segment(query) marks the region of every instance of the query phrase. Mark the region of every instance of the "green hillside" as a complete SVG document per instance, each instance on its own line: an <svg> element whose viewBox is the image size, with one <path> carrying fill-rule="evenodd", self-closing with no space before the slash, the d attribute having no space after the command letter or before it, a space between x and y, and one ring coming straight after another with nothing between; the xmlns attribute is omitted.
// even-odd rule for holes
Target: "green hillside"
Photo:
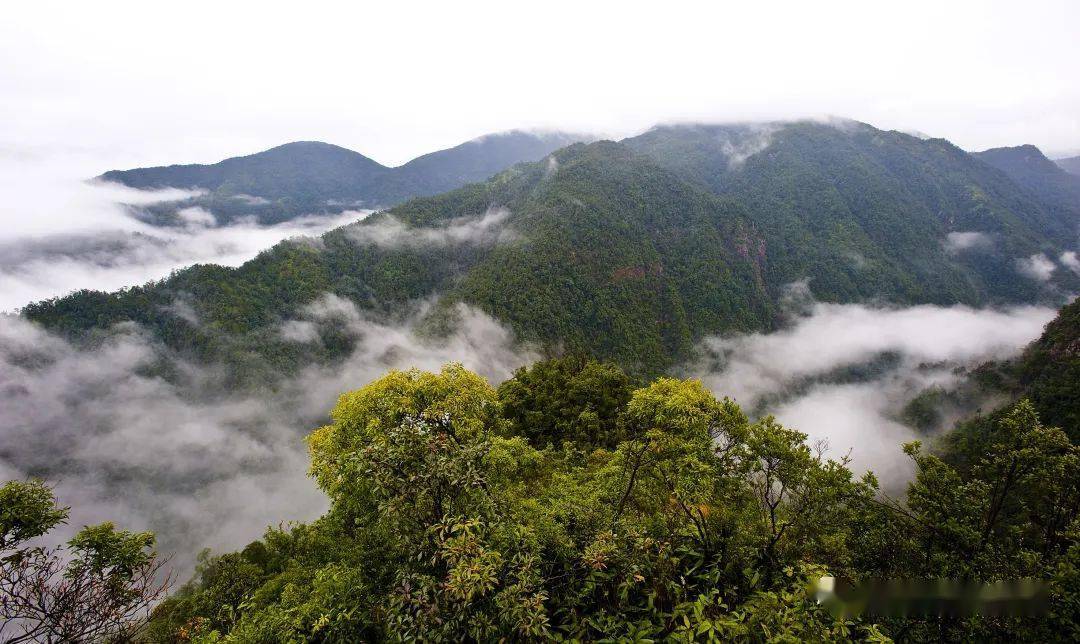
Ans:
<svg viewBox="0 0 1080 644"><path fill-rule="evenodd" d="M718 126L665 126L625 142L629 146L717 194L733 198L742 205L769 243L766 250L776 285L811 276L810 286L818 298L840 302L886 294L892 300L947 303L1030 299L1032 285L1015 271L1015 259L1074 245L1080 214L1067 221L1003 174L942 139L923 140L897 132L886 132L858 122L819 123L806 122L790 124ZM979 232L993 243L977 252L941 252L949 233Z"/></svg>
<svg viewBox="0 0 1080 644"><path fill-rule="evenodd" d="M987 363L979 366L951 390L937 387L926 390L907 406L912 426L918 426L917 418L940 419L943 410L953 403L968 416L940 438L938 447L945 458L961 468L976 467L980 453L1000 437L998 428L1003 420L1021 404L1030 405L1032 411L1049 426L1060 428L1072 441L1080 441L1080 298L1062 308L1054 320L1047 324L1042 335L1028 346L1021 355L1012 360Z"/></svg>
<svg viewBox="0 0 1080 644"><path fill-rule="evenodd" d="M131 319L153 328L174 348L206 356L259 355L286 369L312 357L276 338L277 325L325 292L345 297L366 309L393 317L410 301L437 294L443 304L460 301L475 305L511 327L519 338L558 350L576 350L615 361L634 371L655 372L687 356L695 341L708 334L771 328L786 285L803 279L821 301L850 302L876 298L901 303L982 304L1059 298L1060 289L1077 288L1077 276L1059 269L1045 285L1017 271L1017 260L1041 252L1057 257L1068 226L1001 172L942 140L925 141L859 124L794 123L759 129L744 127L664 127L627 141L572 145L539 162L520 165L480 183L429 198L420 198L323 236L320 242L286 241L237 269L208 266L189 267L163 282L112 294L86 292L26 307L24 315L73 335ZM176 298L190 303L204 324L195 327L161 311ZM949 233L978 232L991 241L988 247L958 250L949 246ZM475 238L454 237L470 229Z"/></svg>
<svg viewBox="0 0 1080 644"><path fill-rule="evenodd" d="M1062 428L1072 437L1080 440L1080 299L1063 308L1055 320L1048 324L1043 335L1031 345L1019 361L1019 373L1024 395L1030 398L1046 422Z"/></svg>
<svg viewBox="0 0 1080 644"><path fill-rule="evenodd" d="M1054 217L1065 223L1073 222L1074 226L1072 239L1074 247L1080 239L1080 231L1075 228L1080 219L1080 177L1069 173L1049 159L1037 147L1030 145L1025 145L1016 147L996 148L974 154L977 158L1003 171L1017 183L1028 191L1031 196L1045 204ZM1069 241L1066 235L1065 242Z"/></svg>

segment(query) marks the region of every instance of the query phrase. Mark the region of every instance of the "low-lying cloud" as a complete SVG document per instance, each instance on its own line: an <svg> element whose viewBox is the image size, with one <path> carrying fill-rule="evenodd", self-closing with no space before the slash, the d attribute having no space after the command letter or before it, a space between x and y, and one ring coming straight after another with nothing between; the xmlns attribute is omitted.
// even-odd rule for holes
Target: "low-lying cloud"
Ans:
<svg viewBox="0 0 1080 644"><path fill-rule="evenodd" d="M910 474L909 467L898 446L919 436L896 419L903 405L927 387L956 385L962 377L954 370L1016 355L1027 343L1036 338L1056 312L1051 308L1028 306L1002 309L926 306L895 308L813 303L785 329L773 333L709 338L702 343L703 359L689 370L718 395L731 396L750 411L775 414L781 421L807 433L812 441L826 440L834 457L851 450L856 468L872 469L887 481L901 481Z"/></svg>
<svg viewBox="0 0 1080 644"><path fill-rule="evenodd" d="M213 213L199 206L184 209L179 213L183 226L155 227L132 216L129 207L183 199L199 195L197 191L173 189L142 191L107 182L85 181L85 177L99 173L108 161L59 154L0 156L0 191L4 196L0 216L6 224L0 232L0 312L13 311L29 303L83 289L114 290L166 277L174 270L195 263L238 265L281 240L300 235L315 235L367 216L368 211L350 211L333 215L315 214L274 225L260 225L252 219L241 219L228 226L217 226Z"/></svg>
<svg viewBox="0 0 1080 644"><path fill-rule="evenodd" d="M721 149L727 158L729 169L740 169L750 157L763 151L772 143L773 137L779 127L772 124L749 124L736 135L729 131L724 131L720 136Z"/></svg>
<svg viewBox="0 0 1080 644"><path fill-rule="evenodd" d="M965 251L988 250L993 248L993 238L986 233L975 231L961 231L948 233L943 244L946 251L951 254L958 254Z"/></svg>
<svg viewBox="0 0 1080 644"><path fill-rule="evenodd" d="M1059 260L1063 266L1080 276L1080 259L1075 251L1066 251L1061 254Z"/></svg>
<svg viewBox="0 0 1080 644"><path fill-rule="evenodd" d="M146 232L106 231L101 233L63 234L0 242L0 269L0 311L12 311L26 304L85 288L110 291L166 277L174 270L197 263L212 263L235 267L282 240L305 235L316 235L366 216L368 212L348 211L337 215L313 215L274 225L264 226L248 220L220 227L198 222L182 227L155 229L148 227Z"/></svg>
<svg viewBox="0 0 1080 644"><path fill-rule="evenodd" d="M43 474L56 484L60 501L73 507L71 527L110 519L128 528L156 530L162 552L172 553L181 576L188 574L196 552L204 546L219 550L238 548L281 520L310 520L325 511L325 498L306 477L307 457L302 438L314 427L323 423L340 393L360 387L391 369L415 367L432 370L455 360L497 382L510 376L513 369L538 357L515 344L512 334L481 311L458 305L456 330L445 338L431 338L417 329L430 304L421 305L409 319L395 323L372 320L347 301L328 295L309 307L295 324L330 325L353 338L354 350L346 359L325 365L311 365L260 394L229 391L221 367L183 362L132 323L114 327L105 341L92 348L79 348L16 316L0 316L0 474L8 478ZM181 375L168 380L156 374L164 359Z"/></svg>
<svg viewBox="0 0 1080 644"><path fill-rule="evenodd" d="M1038 253L1026 258L1021 258L1016 260L1016 265L1019 272L1027 277L1036 281L1043 282L1049 281L1056 267L1053 261L1048 258L1044 253Z"/></svg>

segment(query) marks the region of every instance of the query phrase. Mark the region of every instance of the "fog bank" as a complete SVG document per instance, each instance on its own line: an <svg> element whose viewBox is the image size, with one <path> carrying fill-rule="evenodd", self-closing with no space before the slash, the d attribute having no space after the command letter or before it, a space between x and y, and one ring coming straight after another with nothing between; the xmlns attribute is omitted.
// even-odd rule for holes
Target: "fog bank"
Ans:
<svg viewBox="0 0 1080 644"><path fill-rule="evenodd" d="M1002 309L978 309L962 306L921 306L899 308L813 303L784 329L773 333L707 338L702 344L703 359L684 370L700 378L716 395L733 397L748 411L773 414L782 422L808 434L811 441L826 440L834 458L851 451L856 469L871 469L888 481L902 481L911 470L899 448L901 443L921 437L896 419L904 404L928 386L954 386L963 377L955 369L1013 357L1039 335L1057 311L1046 307L1025 306Z"/></svg>
<svg viewBox="0 0 1080 644"><path fill-rule="evenodd" d="M213 214L201 209L187 209L183 227L155 227L132 217L127 205L139 206L187 198L197 193L176 189L140 191L115 184L85 180L111 166L108 156L59 150L31 153L0 150L0 220L5 224L0 231L0 312L12 311L26 304L86 288L109 291L167 277L173 270L199 262L237 266L279 241L299 235L315 235L366 216L370 211L350 211L338 214L314 214L276 225L262 225L243 219L229 226L217 227Z"/></svg>
<svg viewBox="0 0 1080 644"><path fill-rule="evenodd" d="M291 325L331 325L355 339L355 351L340 363L310 367L277 383L270 392L230 393L223 381L223 368L183 362L134 325L119 325L99 347L79 348L18 317L0 315L0 479L42 474L55 484L59 499L73 508L69 529L109 519L128 529L152 529L158 533L161 552L171 553L181 576L189 575L195 554L204 546L219 551L241 547L280 521L314 519L326 509L326 499L305 476L308 462L302 438L326 419L339 394L360 387L394 368L434 369L455 360L497 382L509 376L513 369L538 357L515 344L511 333L482 312L462 306L457 309L457 329L446 338L430 339L416 329L428 305L421 305L415 315L397 324L373 321L342 299L328 295L311 306ZM165 380L155 367L165 360L176 366L180 376Z"/></svg>

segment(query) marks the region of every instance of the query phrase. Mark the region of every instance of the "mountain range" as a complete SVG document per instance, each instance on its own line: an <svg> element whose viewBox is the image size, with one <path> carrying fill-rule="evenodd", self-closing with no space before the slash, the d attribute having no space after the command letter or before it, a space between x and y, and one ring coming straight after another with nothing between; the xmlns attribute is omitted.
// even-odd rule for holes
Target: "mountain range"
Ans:
<svg viewBox="0 0 1080 644"><path fill-rule="evenodd" d="M107 171L97 179L141 189L172 187L205 191L198 197L138 209L135 213L152 222L162 224L178 223L177 211L196 206L212 212L220 224L242 216L253 216L261 223L270 224L310 213L388 207L413 197L432 195L485 179L518 162L538 160L556 149L588 137L558 132L509 131L477 138L448 149L425 154L399 167L388 167L354 151L326 143L312 141L292 142L248 156L234 157L210 165L194 164Z"/></svg>
<svg viewBox="0 0 1080 644"><path fill-rule="evenodd" d="M519 338L554 351L577 350L616 361L631 370L654 373L690 356L696 341L709 334L772 329L783 319L785 298L792 284L802 284L818 301L973 304L1059 301L1080 287L1080 278L1057 258L1075 248L1080 215L1058 168L1027 148L970 154L942 139L922 139L857 122L802 122L760 124L663 126L620 142L573 143L535 162L516 165L484 181L433 196L416 198L313 240L292 240L278 245L236 269L207 265L189 267L165 280L115 293L86 291L26 307L23 315L74 337L129 319L150 328L171 347L208 359L225 359L251 370L251 355L288 371L312 359L334 360L334 350L299 346L279 334L280 325L327 292L348 300L364 310L393 319L413 301L437 298L429 317L452 323L453 302L472 304L512 328ZM198 182L208 169L132 171L125 180L135 186L194 185L286 200L292 198L267 175L242 175L219 167ZM331 154L348 159L330 181L308 171L278 180L279 186L335 185L340 196L349 173L376 167L328 145ZM436 176L440 162L423 156L412 175ZM196 315L183 320L167 312L179 300Z"/></svg>

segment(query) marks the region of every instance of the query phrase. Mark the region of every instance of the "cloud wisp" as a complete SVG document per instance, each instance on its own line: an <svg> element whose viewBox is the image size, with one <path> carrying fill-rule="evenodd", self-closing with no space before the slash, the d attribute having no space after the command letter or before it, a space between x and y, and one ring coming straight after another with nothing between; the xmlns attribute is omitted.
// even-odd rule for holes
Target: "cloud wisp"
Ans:
<svg viewBox="0 0 1080 644"><path fill-rule="evenodd" d="M1067 251L1062 253L1059 259L1060 263L1065 267L1080 276L1080 259L1075 251Z"/></svg>
<svg viewBox="0 0 1080 644"><path fill-rule="evenodd" d="M483 215L459 217L439 226L411 226L390 215L383 216L379 221L347 228L345 233L354 241L361 244L372 244L389 248L445 246L464 244L485 245L510 241L516 238L516 233L506 224L511 212L504 208L490 208Z"/></svg>
<svg viewBox="0 0 1080 644"><path fill-rule="evenodd" d="M1056 268L1056 264L1043 253L1038 253L1026 258L1021 258L1016 260L1016 266L1018 271L1025 276L1033 280L1040 282L1048 282Z"/></svg>
<svg viewBox="0 0 1080 644"><path fill-rule="evenodd" d="M398 324L374 321L344 300L328 295L309 307L293 324L330 325L353 338L353 351L348 357L332 364L310 366L276 383L273 394L230 391L224 382L224 368L194 364L177 358L133 324L114 326L107 339L91 348L79 348L20 318L0 315L0 462L0 474L7 478L43 474L56 484L60 501L73 507L71 527L112 519L128 528L156 530L162 552L172 553L176 568L186 575L200 548L228 549L242 546L279 520L311 520L325 509L325 498L306 477L307 457L302 438L323 421L340 393L360 387L394 368L438 369L444 363L456 360L496 382L509 377L513 369L537 358L530 350L517 346L511 333L485 314L465 306L458 307L456 330L445 338L428 337L418 329L427 307ZM172 366L168 380L160 374L163 362Z"/></svg>
<svg viewBox="0 0 1080 644"><path fill-rule="evenodd" d="M992 249L994 244L993 239L989 234L977 231L964 231L960 232L951 232L947 234L943 246L947 252L954 255L967 251L975 251L988 250Z"/></svg>

